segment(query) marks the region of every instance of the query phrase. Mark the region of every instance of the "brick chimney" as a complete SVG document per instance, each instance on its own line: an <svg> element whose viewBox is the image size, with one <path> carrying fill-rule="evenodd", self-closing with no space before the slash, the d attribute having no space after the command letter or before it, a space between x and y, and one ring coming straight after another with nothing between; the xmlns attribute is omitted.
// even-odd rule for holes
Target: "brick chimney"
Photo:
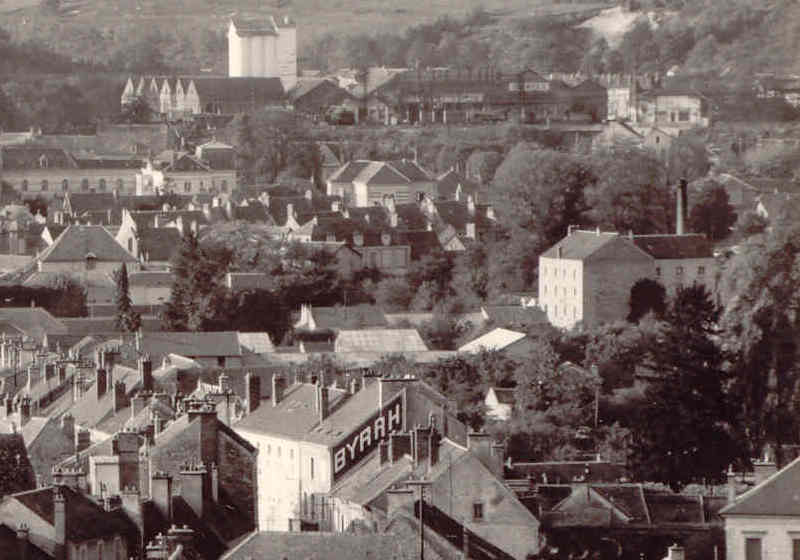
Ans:
<svg viewBox="0 0 800 560"><path fill-rule="evenodd" d="M283 400L285 388L286 383L284 378L277 375L273 375L272 378L272 395L271 395L273 407L276 407Z"/></svg>
<svg viewBox="0 0 800 560"><path fill-rule="evenodd" d="M172 522L172 476L168 473L161 471L155 471L152 475L150 481L150 497L156 508L168 522Z"/></svg>
<svg viewBox="0 0 800 560"><path fill-rule="evenodd" d="M19 414L20 428L26 425L30 419L31 415L31 400L29 396L25 396L20 400L19 410Z"/></svg>
<svg viewBox="0 0 800 560"><path fill-rule="evenodd" d="M62 364L58 364L58 380L59 384L62 384L66 382L66 365Z"/></svg>
<svg viewBox="0 0 800 560"><path fill-rule="evenodd" d="M259 407L261 398L261 380L259 376L249 371L245 376L245 387L247 398L247 413L251 414Z"/></svg>
<svg viewBox="0 0 800 560"><path fill-rule="evenodd" d="M75 421L73 415L68 412L61 417L60 422L61 430L65 437L71 442L75 442Z"/></svg>
<svg viewBox="0 0 800 560"><path fill-rule="evenodd" d="M23 522L19 526L16 533L17 539L18 556L19 560L30 560L30 553L29 530L28 525Z"/></svg>
<svg viewBox="0 0 800 560"><path fill-rule="evenodd" d="M101 368L97 368L95 372L95 379L96 397L98 401L104 396L107 390L107 379L106 370Z"/></svg>
<svg viewBox="0 0 800 560"><path fill-rule="evenodd" d="M145 355L138 360L139 379L141 384L141 391L152 392L154 387L153 386L152 363L151 359L149 355Z"/></svg>
<svg viewBox="0 0 800 560"><path fill-rule="evenodd" d="M91 444L91 435L89 429L85 428L79 428L75 433L75 452L78 453L83 451L88 448Z"/></svg>
<svg viewBox="0 0 800 560"><path fill-rule="evenodd" d="M118 457L119 471L119 488L133 487L138 489L140 483L139 476L139 435L137 431L126 429L115 434L112 438L112 454Z"/></svg>
<svg viewBox="0 0 800 560"><path fill-rule="evenodd" d="M412 441L413 443L413 456L414 464L418 466L425 464L428 458L432 428L428 427L416 426L413 431Z"/></svg>
<svg viewBox="0 0 800 560"><path fill-rule="evenodd" d="M128 518L137 526L140 534L144 534L144 521L142 507L142 500L138 486L132 486L131 485L121 487L120 495L122 508Z"/></svg>
<svg viewBox="0 0 800 560"><path fill-rule="evenodd" d="M125 382L119 381L114 384L114 396L113 409L115 414L119 412L128 406L129 406L129 401L127 395Z"/></svg>
<svg viewBox="0 0 800 560"><path fill-rule="evenodd" d="M183 465L180 471L181 481L181 495L186 502L192 509L198 517L202 519L203 515L203 510L205 479L207 472L205 465L201 463L196 464L187 464Z"/></svg>
<svg viewBox="0 0 800 560"><path fill-rule="evenodd" d="M54 528L54 558L57 560L66 560L66 539L67 527L66 504L66 498L60 486L54 486L52 491L54 504L53 522Z"/></svg>
<svg viewBox="0 0 800 560"><path fill-rule="evenodd" d="M389 459L391 463L393 463L403 457L403 455L412 453L412 443L411 434L392 432L389 437Z"/></svg>
<svg viewBox="0 0 800 560"><path fill-rule="evenodd" d="M318 393L319 405L319 421L322 422L327 418L329 414L330 401L329 388L323 384L325 383L320 382L317 389Z"/></svg>
<svg viewBox="0 0 800 560"><path fill-rule="evenodd" d="M216 408L213 402L203 401L191 401L187 403L187 412L189 423L193 423L198 418L200 423L200 457L202 462L209 465L217 460L218 430L218 421Z"/></svg>

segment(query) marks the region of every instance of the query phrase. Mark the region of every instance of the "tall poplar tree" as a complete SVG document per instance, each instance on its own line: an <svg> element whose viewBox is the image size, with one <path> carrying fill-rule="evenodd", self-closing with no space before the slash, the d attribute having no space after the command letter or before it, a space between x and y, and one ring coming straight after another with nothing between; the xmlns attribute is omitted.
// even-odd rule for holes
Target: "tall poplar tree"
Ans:
<svg viewBox="0 0 800 560"><path fill-rule="evenodd" d="M116 313L115 323L117 328L124 332L134 332L138 331L141 325L141 315L134 310L130 296L129 289L129 279L126 264L122 262L122 266L114 274L116 285L115 299Z"/></svg>

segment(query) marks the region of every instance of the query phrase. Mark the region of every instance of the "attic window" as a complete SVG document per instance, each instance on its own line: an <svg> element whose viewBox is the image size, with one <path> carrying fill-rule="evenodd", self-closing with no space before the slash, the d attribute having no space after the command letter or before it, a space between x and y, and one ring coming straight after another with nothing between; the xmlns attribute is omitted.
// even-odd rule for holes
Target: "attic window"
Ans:
<svg viewBox="0 0 800 560"><path fill-rule="evenodd" d="M484 519L483 503L477 502L473 504L473 520L479 521Z"/></svg>

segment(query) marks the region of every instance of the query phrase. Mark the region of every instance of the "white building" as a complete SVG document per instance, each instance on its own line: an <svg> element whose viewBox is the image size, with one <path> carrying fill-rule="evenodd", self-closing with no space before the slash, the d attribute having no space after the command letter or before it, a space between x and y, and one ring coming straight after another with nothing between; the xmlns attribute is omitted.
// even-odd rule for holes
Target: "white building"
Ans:
<svg viewBox="0 0 800 560"><path fill-rule="evenodd" d="M735 499L733 503L722 509L720 513L725 522L726 558L730 560L760 560L795 559L800 558L800 502L797 498L797 489L800 484L800 459L796 459L780 471Z"/></svg>
<svg viewBox="0 0 800 560"><path fill-rule="evenodd" d="M229 77L279 77L286 92L297 84L296 26L288 17L278 19L270 17L254 19L239 17L232 18L228 30Z"/></svg>

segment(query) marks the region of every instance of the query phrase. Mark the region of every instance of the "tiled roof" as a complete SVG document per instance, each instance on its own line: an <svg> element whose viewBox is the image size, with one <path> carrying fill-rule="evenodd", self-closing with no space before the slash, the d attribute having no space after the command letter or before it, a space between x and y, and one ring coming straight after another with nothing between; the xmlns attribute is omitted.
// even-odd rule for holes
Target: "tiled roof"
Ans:
<svg viewBox="0 0 800 560"><path fill-rule="evenodd" d="M62 321L66 327L68 335L90 335L104 337L119 337L121 334L116 326L114 317L86 317L82 318L63 318ZM161 331L161 319L149 317L142 318L142 328L145 332L154 331Z"/></svg>
<svg viewBox="0 0 800 560"><path fill-rule="evenodd" d="M129 286L146 287L163 287L172 286L176 277L172 272L162 271L138 271L136 272L129 272Z"/></svg>
<svg viewBox="0 0 800 560"><path fill-rule="evenodd" d="M516 389L505 388L493 387L491 389L495 394L499 403L504 404L514 405L516 402Z"/></svg>
<svg viewBox="0 0 800 560"><path fill-rule="evenodd" d="M331 182L336 182L349 183L356 179L362 172L365 169L370 165L371 161L359 160L352 161L345 164L331 175L328 180Z"/></svg>
<svg viewBox="0 0 800 560"><path fill-rule="evenodd" d="M64 149L33 144L0 145L0 169L9 170L41 169L43 163L49 169L77 169L77 164L72 156Z"/></svg>
<svg viewBox="0 0 800 560"><path fill-rule="evenodd" d="M427 171L425 171L416 161L405 159L400 160L394 160L389 162L393 168L413 182L419 182L430 181L431 179Z"/></svg>
<svg viewBox="0 0 800 560"><path fill-rule="evenodd" d="M541 255L542 257L551 258L558 258L558 249L561 249L561 254L559 258L577 260L581 260L586 258L602 247L607 243L620 236L616 233L608 233L602 232L598 233L582 231L574 231L566 236Z"/></svg>
<svg viewBox="0 0 800 560"><path fill-rule="evenodd" d="M66 195L65 205L68 203L73 215L81 215L86 212L95 211L104 211L117 207L117 201L112 193L95 193L73 192L68 192Z"/></svg>
<svg viewBox="0 0 800 560"><path fill-rule="evenodd" d="M278 32L275 20L270 16L263 17L245 16L235 16L230 19L236 28L238 34L242 36L251 35L277 35Z"/></svg>
<svg viewBox="0 0 800 560"><path fill-rule="evenodd" d="M259 105L282 101L285 95L283 86L279 78L245 77L196 77L192 79L201 100L205 102L212 100L222 100L229 102L253 103Z"/></svg>
<svg viewBox="0 0 800 560"><path fill-rule="evenodd" d="M318 329L332 329L367 328L384 327L388 325L385 317L382 311L379 307L367 304L362 304L354 306L328 307L315 307L311 308L311 312Z"/></svg>
<svg viewBox="0 0 800 560"><path fill-rule="evenodd" d="M0 307L0 321L8 324L18 329L38 342L41 343L46 333L67 334L67 329L64 322L52 316L49 312L42 308L38 307Z"/></svg>
<svg viewBox="0 0 800 560"><path fill-rule="evenodd" d="M138 247L141 256L147 261L170 261L180 247L182 240L182 234L178 229L168 227L166 228L149 228L139 232Z"/></svg>
<svg viewBox="0 0 800 560"><path fill-rule="evenodd" d="M256 411L246 417L234 426L237 431L241 430L285 436L300 439L305 437L319 422L319 414L315 409L315 402L317 389L316 385L302 383L291 385L286 389L283 400L275 407L271 406L267 403L263 403ZM330 390L330 406L332 410L345 395L342 391ZM377 392L374 397L377 404ZM365 387L361 392L369 389Z"/></svg>
<svg viewBox="0 0 800 560"><path fill-rule="evenodd" d="M484 350L491 351L496 351L501 350L525 338L526 334L501 328L496 328L491 331L465 344L457 350L461 352L478 353Z"/></svg>
<svg viewBox="0 0 800 560"><path fill-rule="evenodd" d="M634 235L634 242L637 246L656 259L682 259L713 258L713 245L704 235L696 234L687 234L685 235Z"/></svg>
<svg viewBox="0 0 800 560"><path fill-rule="evenodd" d="M16 528L12 529L4 525L0 525L0 558L8 558L6 559L18 558L20 546L17 536ZM40 548L29 542L28 545L27 560L50 560L52 557L46 553Z"/></svg>
<svg viewBox="0 0 800 560"><path fill-rule="evenodd" d="M453 200L460 184L461 190L461 195L465 200L467 195L471 195L476 198L479 191L479 185L463 176L463 175L453 170L450 170L438 176L436 180L437 184L437 194L440 199Z"/></svg>
<svg viewBox="0 0 800 560"><path fill-rule="evenodd" d="M325 560L346 560L407 559L411 557L403 548L400 537L393 534L380 534L314 533L260 532L251 536L226 557L230 560L248 560L252 558L320 558L324 556Z"/></svg>
<svg viewBox="0 0 800 560"><path fill-rule="evenodd" d="M649 524L649 514L641 485L610 485L608 486L593 486L592 489L609 501L617 508L630 518L632 523L645 523Z"/></svg>
<svg viewBox="0 0 800 560"><path fill-rule="evenodd" d="M524 307L520 305L498 305L494 306L486 305L483 308L490 321L499 326L512 329L517 328L521 329L534 324L547 323L547 318L546 313L538 307L534 306L530 306Z"/></svg>
<svg viewBox="0 0 800 560"><path fill-rule="evenodd" d="M40 262L82 262L91 254L97 261L112 262L125 262L132 263L136 262L136 258L125 250L103 226L93 226L71 225L55 240L53 244L40 255Z"/></svg>
<svg viewBox="0 0 800 560"><path fill-rule="evenodd" d="M148 353L154 358L174 354L191 357L241 356L237 332L233 331L211 332L163 332L144 332L141 338L141 351Z"/></svg>
<svg viewBox="0 0 800 560"><path fill-rule="evenodd" d="M92 428L96 426L113 413L114 390L108 390L101 398L97 400L97 392L93 384L72 406L69 410L74 417L76 426L80 425ZM121 381L126 384L126 391L129 395L139 382L138 370L119 365L115 365L111 375L113 384L108 385L112 388L114 383Z"/></svg>
<svg viewBox="0 0 800 560"><path fill-rule="evenodd" d="M800 516L800 502L796 498L797 489L800 485L800 457L779 471L768 478L758 485L737 497L734 503L721 509L720 514L724 516L731 515L754 516Z"/></svg>
<svg viewBox="0 0 800 560"><path fill-rule="evenodd" d="M342 330L338 333L335 343L335 352L368 352L372 351L388 353L399 352L412 352L427 351L428 349L416 329L364 329L362 330Z"/></svg>
<svg viewBox="0 0 800 560"><path fill-rule="evenodd" d="M426 230L429 219L421 209L418 204L414 203L395 204L395 211L398 216L398 227L410 230Z"/></svg>
<svg viewBox="0 0 800 560"><path fill-rule="evenodd" d="M73 542L80 542L119 535L127 537L137 534L137 529L121 510L115 510L109 513L85 496L63 485L60 489L65 498L66 504L66 518L70 520L80 520L80 522L67 523L67 540ZM54 525L54 489L53 486L16 494L12 497L50 525Z"/></svg>
<svg viewBox="0 0 800 560"><path fill-rule="evenodd" d="M362 505L367 505L393 485L406 479L413 472L413 463L410 456L406 455L391 463L380 465L380 453L373 453L369 459L337 485L332 494L345 501Z"/></svg>
<svg viewBox="0 0 800 560"><path fill-rule="evenodd" d="M373 382L342 402L341 407L335 408L331 403L331 413L324 421L317 423L303 435L303 440L328 446L333 446L340 442L378 410L380 393L380 382Z"/></svg>

